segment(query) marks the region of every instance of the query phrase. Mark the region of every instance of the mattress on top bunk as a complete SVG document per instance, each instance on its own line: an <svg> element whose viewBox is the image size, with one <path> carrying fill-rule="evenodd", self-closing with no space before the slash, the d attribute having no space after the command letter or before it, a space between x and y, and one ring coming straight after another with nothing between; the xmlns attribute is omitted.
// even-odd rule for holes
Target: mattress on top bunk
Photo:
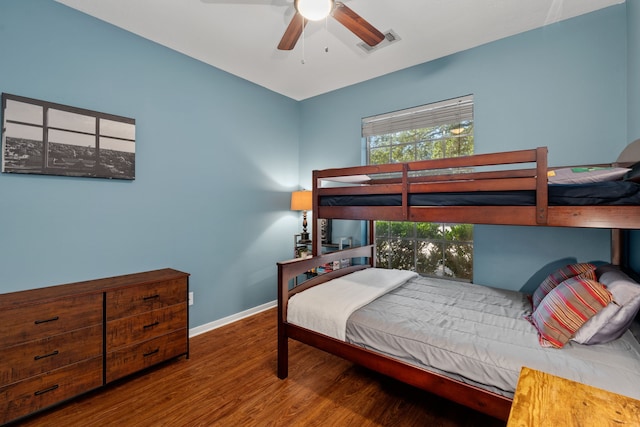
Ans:
<svg viewBox="0 0 640 427"><path fill-rule="evenodd" d="M609 343L589 346L570 342L561 349L540 347L536 330L523 316L532 310L526 295L518 292L435 278L416 277L354 311L348 317L345 334L347 342L360 346L508 397L513 396L521 367L525 366L632 397L640 400L640 344L628 330L622 337ZM293 321L300 326L314 328Z"/></svg>
<svg viewBox="0 0 640 427"><path fill-rule="evenodd" d="M577 184L552 184L548 186L548 205L553 206L581 206L604 205L640 205L640 184L629 181L608 181L604 182ZM499 191L423 193L409 194L409 205L414 206L535 206L535 190L518 190L516 191ZM321 196L320 201L320 206L402 206L402 194L368 194L361 195Z"/></svg>

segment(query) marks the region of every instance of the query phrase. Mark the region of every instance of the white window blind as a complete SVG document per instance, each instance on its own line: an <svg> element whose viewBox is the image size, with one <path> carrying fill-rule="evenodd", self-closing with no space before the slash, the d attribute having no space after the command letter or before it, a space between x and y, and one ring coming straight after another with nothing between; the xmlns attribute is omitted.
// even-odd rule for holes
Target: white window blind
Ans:
<svg viewBox="0 0 640 427"><path fill-rule="evenodd" d="M473 94L461 97L421 106L364 118L362 120L362 133L363 137L368 137L376 135L384 135L414 129L426 128L448 124L455 124L467 121L473 121Z"/></svg>

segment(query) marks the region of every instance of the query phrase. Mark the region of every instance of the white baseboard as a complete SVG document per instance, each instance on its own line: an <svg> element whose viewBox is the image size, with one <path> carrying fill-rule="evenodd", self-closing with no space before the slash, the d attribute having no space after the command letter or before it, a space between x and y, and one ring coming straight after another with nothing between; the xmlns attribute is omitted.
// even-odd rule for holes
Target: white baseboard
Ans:
<svg viewBox="0 0 640 427"><path fill-rule="evenodd" d="M189 336L190 338L195 336L215 329L234 322L272 308L277 306L277 301L273 301L261 305L226 317L203 325L192 328L189 331Z"/></svg>

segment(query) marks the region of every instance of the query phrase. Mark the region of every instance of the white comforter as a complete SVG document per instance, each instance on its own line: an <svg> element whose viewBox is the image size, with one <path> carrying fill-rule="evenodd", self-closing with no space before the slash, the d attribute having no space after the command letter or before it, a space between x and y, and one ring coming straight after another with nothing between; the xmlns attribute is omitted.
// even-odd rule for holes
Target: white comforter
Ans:
<svg viewBox="0 0 640 427"><path fill-rule="evenodd" d="M345 341L346 321L354 311L418 275L415 272L374 268L369 268L334 279L320 286L316 286L291 297L288 304L287 317L287 322Z"/></svg>

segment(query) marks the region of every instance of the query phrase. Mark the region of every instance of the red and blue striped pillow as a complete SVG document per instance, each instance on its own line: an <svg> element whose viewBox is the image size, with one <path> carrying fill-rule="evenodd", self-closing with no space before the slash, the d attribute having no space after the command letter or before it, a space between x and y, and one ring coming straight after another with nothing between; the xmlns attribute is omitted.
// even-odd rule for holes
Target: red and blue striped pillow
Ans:
<svg viewBox="0 0 640 427"><path fill-rule="evenodd" d="M546 295L559 284L568 279L579 275L584 278L593 280L597 280L595 271L597 267L593 264L589 263L577 263L573 264L567 265L557 270L545 278L545 279L537 288L532 297L532 302L533 310L535 310Z"/></svg>
<svg viewBox="0 0 640 427"><path fill-rule="evenodd" d="M562 348L573 336L580 327L612 301L612 296L605 286L594 280L583 278L578 275L564 281L552 289L543 299L539 305L527 319L538 329L539 342L544 347L551 347Z"/></svg>

